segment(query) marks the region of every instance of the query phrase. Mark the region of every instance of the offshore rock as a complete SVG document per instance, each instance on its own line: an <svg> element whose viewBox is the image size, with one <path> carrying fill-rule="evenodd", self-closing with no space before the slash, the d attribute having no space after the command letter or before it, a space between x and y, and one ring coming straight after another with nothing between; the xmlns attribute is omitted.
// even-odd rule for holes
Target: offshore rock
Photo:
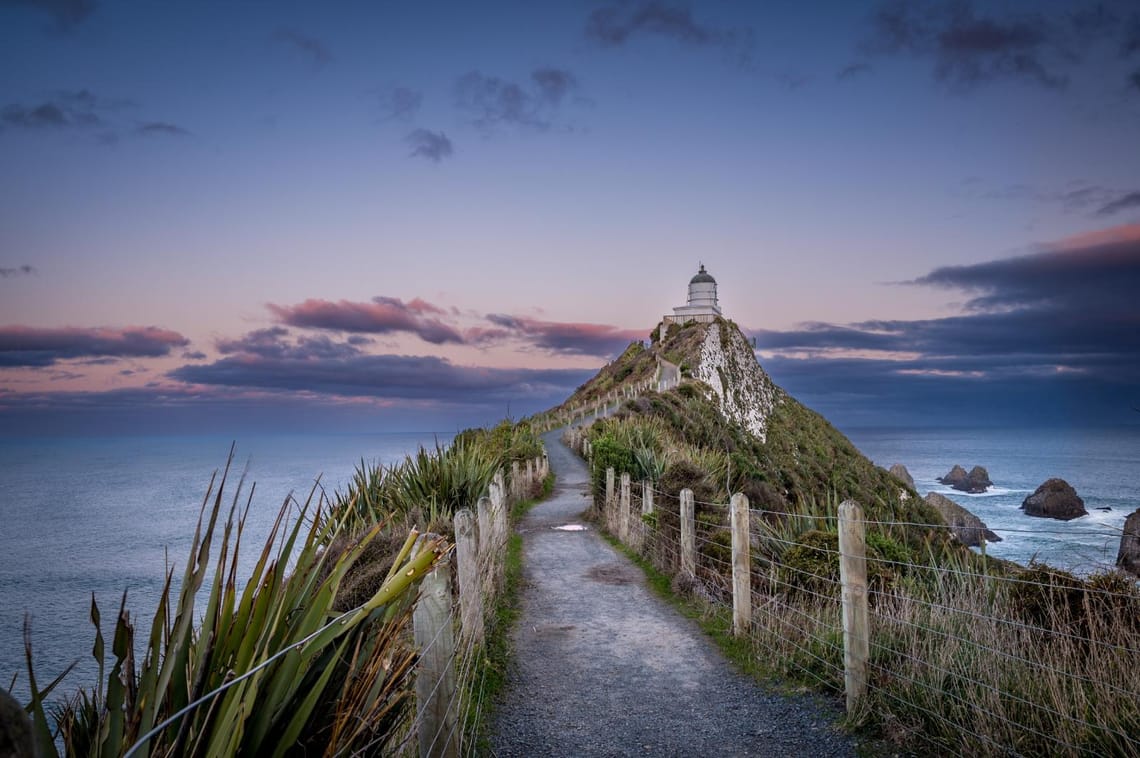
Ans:
<svg viewBox="0 0 1140 758"><path fill-rule="evenodd" d="M913 479L907 468L903 464L897 463L890 467L889 473L897 479L912 489L916 487Z"/></svg>
<svg viewBox="0 0 1140 758"><path fill-rule="evenodd" d="M1123 570L1135 576L1140 577L1140 509L1138 509L1128 516L1124 525L1116 565Z"/></svg>
<svg viewBox="0 0 1140 758"><path fill-rule="evenodd" d="M940 477L938 481L960 491L972 494L984 493L988 487L993 486L987 471L983 466L974 466L968 474L961 465L955 465L947 475Z"/></svg>
<svg viewBox="0 0 1140 758"><path fill-rule="evenodd" d="M1034 493L1025 499L1020 507L1027 515L1031 516L1068 521L1088 514L1083 502L1071 485L1059 478L1051 478L1038 487Z"/></svg>
<svg viewBox="0 0 1140 758"><path fill-rule="evenodd" d="M950 527L954 537L967 546L974 547L980 546L983 540L987 542L1000 542L1002 538L990 530L984 522L974 514L948 498L938 493L931 492L926 495L925 501L939 512Z"/></svg>

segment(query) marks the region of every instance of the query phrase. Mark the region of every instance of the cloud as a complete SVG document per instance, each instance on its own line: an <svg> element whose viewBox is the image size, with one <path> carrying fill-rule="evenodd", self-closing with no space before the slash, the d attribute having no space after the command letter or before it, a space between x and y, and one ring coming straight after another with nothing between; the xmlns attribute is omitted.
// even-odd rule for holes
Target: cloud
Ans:
<svg viewBox="0 0 1140 758"><path fill-rule="evenodd" d="M295 327L370 334L411 333L432 344L463 343L464 339L458 330L437 318L444 310L417 298L406 303L397 298L377 297L370 302L354 302L343 300L336 302L311 298L295 306L267 305L281 323Z"/></svg>
<svg viewBox="0 0 1140 758"><path fill-rule="evenodd" d="M60 29L67 30L83 22L96 8L95 0L0 0L0 6L17 7L26 7L38 10L48 14L53 18Z"/></svg>
<svg viewBox="0 0 1140 758"><path fill-rule="evenodd" d="M751 57L753 42L753 30L746 28L720 28L697 22L688 6L652 0L637 2L612 2L593 11L587 19L585 37L605 47L620 47L637 37L661 37L696 47L719 47L743 63Z"/></svg>
<svg viewBox="0 0 1140 758"><path fill-rule="evenodd" d="M185 129L176 125L166 122L155 121L142 124L136 129L136 133L145 136L172 136L176 137L189 136L191 133Z"/></svg>
<svg viewBox="0 0 1140 758"><path fill-rule="evenodd" d="M1137 90L1140 90L1140 69L1138 69L1129 75L1129 83L1131 87Z"/></svg>
<svg viewBox="0 0 1140 758"><path fill-rule="evenodd" d="M443 358L431 356L374 355L346 350L333 356L307 351L298 344L287 346L277 355L263 350L225 357L208 365L187 365L170 372L170 378L191 384L312 393L348 397L361 397L463 404L477 404L541 399L556 403L592 374L588 371L556 369L499 369L470 366L458 366Z"/></svg>
<svg viewBox="0 0 1140 758"><path fill-rule="evenodd" d="M397 120L406 122L411 120L419 111L422 105L423 95L419 92L406 87L396 86L381 93L379 97L381 108L384 113L383 120Z"/></svg>
<svg viewBox="0 0 1140 758"><path fill-rule="evenodd" d="M1003 18L978 15L969 2L943 2L930 5L922 5L895 0L881 5L873 17L874 35L870 44L871 49L888 54L906 53L916 57L933 59L935 78L950 87L965 90L995 79L1010 78L1026 80L1048 88L1059 88L1067 85L1067 79L1055 70L1066 62L1067 52L1053 35L1050 28L1038 13Z"/></svg>
<svg viewBox="0 0 1140 758"><path fill-rule="evenodd" d="M26 366L31 367L51 366L63 360L81 358L163 357L170 354L173 349L188 346L189 340L176 332L155 327L97 328L62 328L50 329L13 325L0 327L0 367Z"/></svg>
<svg viewBox="0 0 1140 758"><path fill-rule="evenodd" d="M405 140L411 148L410 157L419 157L437 163L453 155L454 149L451 140L442 132L433 132L426 129L418 128L406 135Z"/></svg>
<svg viewBox="0 0 1140 758"><path fill-rule="evenodd" d="M1127 56L1140 47L1140 17L1134 16L1128 25L1117 9L1125 7L1125 3L1097 3L1069 12L1046 15L1036 12L1015 13L987 10L977 11L970 0L941 0L923 4L893 0L882 3L872 17L872 34L863 46L868 53L891 56L904 55L932 61L935 79L952 89L966 91L995 80L1018 80L1053 89L1065 88L1069 81L1069 71L1082 63L1087 51L1104 42L1118 48Z"/></svg>
<svg viewBox="0 0 1140 758"><path fill-rule="evenodd" d="M856 62L847 65L836 74L836 78L842 80L855 78L861 74L868 73L871 69L870 64L862 62Z"/></svg>
<svg viewBox="0 0 1140 758"><path fill-rule="evenodd" d="M1140 227L1139 223L1053 243L1035 254L974 264L939 268L906 284L959 291L969 295L964 314L927 320L875 320L843 325L812 323L790 331L756 331L757 348L774 377L782 372L794 388L833 400L842 392L856 392L889 404L924 402L936 409L935 396L964 403L971 397L980 408L1007 401L1023 411L1030 396L1038 400L1073 395L1066 403L1119 402L1140 385L1140 311L1135 305L1140 288Z"/></svg>
<svg viewBox="0 0 1140 758"><path fill-rule="evenodd" d="M316 68L321 68L333 60L333 56L323 42L311 36L292 28L282 27L277 29L273 35L273 40L299 52L308 58Z"/></svg>
<svg viewBox="0 0 1140 758"><path fill-rule="evenodd" d="M26 264L15 267L0 267L0 278L7 278L31 275L37 271L33 266Z"/></svg>
<svg viewBox="0 0 1140 758"><path fill-rule="evenodd" d="M532 71L529 84L525 85L482 74L477 71L468 72L458 79L454 89L457 108L469 114L471 123L488 132L500 127L519 127L542 131L550 128L558 111L566 98L578 90L578 81L570 71L549 67L541 67Z"/></svg>
<svg viewBox="0 0 1140 758"><path fill-rule="evenodd" d="M101 130L97 136L102 144L113 144L119 139L115 131L118 112L137 106L131 100L99 97L87 89L57 91L41 102L28 104L10 103L0 109L0 131L6 128L45 132L54 131L68 131ZM137 130L141 133L179 128L162 122L148 122Z"/></svg>
<svg viewBox="0 0 1140 758"><path fill-rule="evenodd" d="M488 342L506 339L523 339L540 349L555 353L607 357L611 357L621 352L630 342L644 338L647 334L640 330L621 329L613 326L598 324L542 321L531 318L500 314L488 314L487 321L499 328L490 330L474 330L468 334L474 342Z"/></svg>
<svg viewBox="0 0 1140 758"><path fill-rule="evenodd" d="M1122 195L1106 203L1096 211L1097 215L1102 216L1111 215L1123 210L1136 207L1140 207L1140 191L1134 191Z"/></svg>

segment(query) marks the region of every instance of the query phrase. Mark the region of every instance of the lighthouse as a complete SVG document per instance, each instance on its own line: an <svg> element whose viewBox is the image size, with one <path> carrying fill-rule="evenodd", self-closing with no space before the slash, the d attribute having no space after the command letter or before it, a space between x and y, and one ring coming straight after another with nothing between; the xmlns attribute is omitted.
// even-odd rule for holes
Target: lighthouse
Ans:
<svg viewBox="0 0 1140 758"><path fill-rule="evenodd" d="M709 323L721 315L721 309L718 302L716 280L707 271L702 262L699 267L698 273L691 278L688 287L688 299L686 305L673 308L674 314L663 317L666 323L683 324L692 321L703 323Z"/></svg>

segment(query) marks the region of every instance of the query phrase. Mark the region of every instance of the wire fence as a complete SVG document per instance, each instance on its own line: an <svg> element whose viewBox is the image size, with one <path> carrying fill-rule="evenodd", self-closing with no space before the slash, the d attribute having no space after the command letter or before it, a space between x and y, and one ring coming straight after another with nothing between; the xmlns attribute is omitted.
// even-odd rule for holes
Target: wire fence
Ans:
<svg viewBox="0 0 1140 758"><path fill-rule="evenodd" d="M747 507L743 540L733 540L732 504L694 500L691 492L664 493L650 482L607 476L607 490L596 496L594 508L605 529L673 580L674 588L706 598L714 611L741 608L740 587L747 593L747 619L740 633L752 643L757 658L773 673L793 676L825 690L845 694L852 723L871 723L908 746L922 745L940 754L1019 755L1140 755L1140 682L1135 662L1140 659L1140 590L1134 577L1110 571L1081 578L1040 564L1018 566L968 550L947 524L865 518L856 504L831 505L824 513L787 513ZM565 440L588 458L589 440L575 430ZM861 607L867 625L857 624Z"/></svg>
<svg viewBox="0 0 1140 758"><path fill-rule="evenodd" d="M377 734L374 739L385 743L365 744L356 754L370 754L374 751L398 755L441 756L476 755L478 732L487 709L485 698L488 668L485 652L487 630L504 583L504 558L509 531L509 512L515 503L538 495L549 472L548 460L544 456L523 462L513 462L509 476L500 471L495 476L485 497L455 515L455 544L436 557L430 570L420 577L420 592L411 614L416 655L412 670L415 703L414 716L398 727L394 742L390 733ZM338 626L369 611L369 601L336 616L310 634L274 653L246 672L230 672L224 683L200 696L138 738L126 751L124 756L148 755L155 739L197 708L213 709L228 690L259 675L282 658L330 634ZM438 544L439 536L426 533L412 550L413 556Z"/></svg>

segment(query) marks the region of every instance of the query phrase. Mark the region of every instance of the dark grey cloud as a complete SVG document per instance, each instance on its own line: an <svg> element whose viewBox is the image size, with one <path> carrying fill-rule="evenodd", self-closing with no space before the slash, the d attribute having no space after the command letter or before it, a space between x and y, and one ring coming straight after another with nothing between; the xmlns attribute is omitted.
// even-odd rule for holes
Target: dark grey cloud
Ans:
<svg viewBox="0 0 1140 758"><path fill-rule="evenodd" d="M1121 0L1089 3L1069 12L1038 13L1034 4L1024 4L1028 11L1016 12L966 0L937 0L923 3L889 0L881 4L872 16L872 34L862 47L872 55L907 55L932 62L935 79L954 90L967 90L998 79L1019 80L1054 89L1066 87L1072 69L1082 64L1091 48L1104 45L1127 56L1140 49L1140 14L1127 15L1134 4ZM1104 76L1120 76L1106 71Z"/></svg>
<svg viewBox="0 0 1140 758"><path fill-rule="evenodd" d="M36 367L50 366L67 359L88 358L160 357L169 355L173 349L188 346L189 340L177 332L156 327L96 328L60 328L52 329L13 325L0 327L0 367L13 367L17 366Z"/></svg>
<svg viewBox="0 0 1140 758"><path fill-rule="evenodd" d="M0 109L0 126L33 130L42 129L89 128L103 125L103 120L96 108L91 104L81 101L70 102L65 98L60 97L37 104L29 105L15 103L9 104Z"/></svg>
<svg viewBox="0 0 1140 758"><path fill-rule="evenodd" d="M1140 90L1140 69L1138 69L1129 75L1129 84L1133 89Z"/></svg>
<svg viewBox="0 0 1140 758"><path fill-rule="evenodd" d="M497 328L489 330L474 330L468 333L469 338L476 342L489 342L507 339L521 339L539 349L555 353L604 357L612 357L626 348L630 342L644 338L648 335L640 330L622 329L611 325L544 321L531 318L501 314L488 314L485 319Z"/></svg>
<svg viewBox="0 0 1140 758"><path fill-rule="evenodd" d="M14 267L0 267L0 278L10 278L31 275L37 271L33 266L26 264Z"/></svg>
<svg viewBox="0 0 1140 758"><path fill-rule="evenodd" d="M405 302L400 299L380 296L369 302L357 302L342 300L335 302L319 299L309 299L294 306L267 305L269 309L282 324L295 327L368 334L410 333L432 344L463 343L464 339L457 329L441 320L445 310L418 298ZM269 334L265 336L276 338L283 334Z"/></svg>
<svg viewBox="0 0 1140 758"><path fill-rule="evenodd" d="M1121 195L1106 203L1097 210L1097 215L1104 216L1111 215L1123 210L1140 207L1140 191L1136 191Z"/></svg>
<svg viewBox="0 0 1140 758"><path fill-rule="evenodd" d="M999 17L977 13L969 2L908 3L901 0L893 0L882 5L873 16L874 35L868 49L887 54L909 54L919 58L933 58L935 78L952 88L968 89L988 81L1001 78L1023 79L1050 88L1064 87L1068 80L1058 69L1068 64L1068 52L1055 37L1051 28L1040 14L1032 13Z"/></svg>
<svg viewBox="0 0 1140 758"><path fill-rule="evenodd" d="M181 127L167 122L157 121L143 123L136 129L136 133L145 136L172 136L177 137L190 136L191 132Z"/></svg>
<svg viewBox="0 0 1140 758"><path fill-rule="evenodd" d="M858 76L870 72L871 68L870 64L863 62L856 62L847 65L836 73L836 78L843 80L856 78Z"/></svg>
<svg viewBox="0 0 1140 758"><path fill-rule="evenodd" d="M300 53L312 62L315 67L320 68L332 61L333 57L326 45L319 39L293 28L281 27L274 32L272 40Z"/></svg>
<svg viewBox="0 0 1140 758"><path fill-rule="evenodd" d="M454 154L453 142L442 132L435 132L422 128L418 128L406 135L405 140L411 148L409 156L423 158L438 163Z"/></svg>
<svg viewBox="0 0 1140 758"><path fill-rule="evenodd" d="M642 0L637 2L610 2L592 12L587 20L585 31L586 38L605 47L620 47L639 37L657 37L670 39L693 47L715 47L723 50L738 62L746 62L751 58L755 34L747 27L725 28L703 23L695 19L688 5L681 3L670 3L659 0Z"/></svg>
<svg viewBox="0 0 1140 758"><path fill-rule="evenodd" d="M540 67L531 72L530 83L522 84L471 71L457 79L454 89L457 107L466 114L474 125L487 132L502 127L524 128L542 131L550 128L565 100L580 89L577 80L569 71L550 67Z"/></svg>
<svg viewBox="0 0 1140 758"><path fill-rule="evenodd" d="M561 400L594 372L578 370L548 369L500 369L456 365L445 359L433 356L376 355L348 352L332 357L306 354L297 348L280 355L266 355L265 351L229 356L207 365L187 365L170 372L170 378L193 384L383 399L432 401L441 403L476 404L516 400L524 402L535 397Z"/></svg>
<svg viewBox="0 0 1140 758"><path fill-rule="evenodd" d="M414 118L422 106L423 96L421 92L402 86L396 86L381 92L379 98L380 104L383 114L383 121L396 120L406 122Z"/></svg>
<svg viewBox="0 0 1140 758"><path fill-rule="evenodd" d="M15 7L24 7L43 12L51 16L59 28L65 30L72 28L87 19L97 6L94 0L0 0L0 6Z"/></svg>
<svg viewBox="0 0 1140 758"><path fill-rule="evenodd" d="M208 357L206 354L200 351L186 351L182 353L182 358L188 360L195 360L197 361L204 360Z"/></svg>
<svg viewBox="0 0 1140 758"><path fill-rule="evenodd" d="M876 320L844 325L809 323L793 331L756 331L757 345L774 376L783 376L788 386L813 395L821 406L835 402L842 392L877 398L883 403L901 408L903 403L924 404L931 409L952 401L960 409L972 399L979 407L1006 404L1022 413L1029 407L1027 399L1093 403L1106 413L1131 393L1140 400L1140 310L1135 305L1140 287L1140 227L1133 226L1108 234L1070 242L1036 254L970 265L938 268L908 284L954 290L970 295L962 315L928 320Z"/></svg>
<svg viewBox="0 0 1140 758"><path fill-rule="evenodd" d="M224 355L254 356L268 359L302 361L311 360L341 360L362 355L359 347L348 342L338 342L325 335L310 336L306 335L293 337L288 330L282 327L271 327L250 332L240 338L219 340L214 344L218 351Z"/></svg>

